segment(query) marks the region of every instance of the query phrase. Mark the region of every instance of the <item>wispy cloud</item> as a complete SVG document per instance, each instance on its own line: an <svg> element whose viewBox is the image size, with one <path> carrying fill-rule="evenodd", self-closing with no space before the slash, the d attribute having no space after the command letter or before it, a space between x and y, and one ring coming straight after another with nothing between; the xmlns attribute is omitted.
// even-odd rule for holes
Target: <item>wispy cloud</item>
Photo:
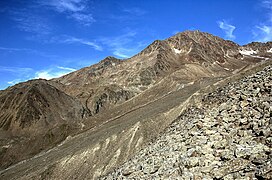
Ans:
<svg viewBox="0 0 272 180"><path fill-rule="evenodd" d="M122 7L120 4L121 7L120 8L119 6L120 10L118 14L110 14L106 17L112 20L119 21L124 23L135 22L137 19L142 17L148 13L148 12L140 8L136 7L130 8L126 7Z"/></svg>
<svg viewBox="0 0 272 180"><path fill-rule="evenodd" d="M16 22L16 27L22 31L37 34L44 34L42 35L48 34L52 32L52 29L49 20L46 18L36 14L34 14L28 10L24 9L20 9L19 11L18 9L16 10L10 11L11 17L12 20Z"/></svg>
<svg viewBox="0 0 272 180"><path fill-rule="evenodd" d="M51 40L54 42L60 43L64 43L71 44L76 43L86 45L91 47L95 49L96 50L101 51L103 50L102 46L99 45L95 42L88 40L80 38L73 37L69 36L63 36L61 37L57 37Z"/></svg>
<svg viewBox="0 0 272 180"><path fill-rule="evenodd" d="M134 49L126 48L119 47L115 49L113 53L115 55L118 57L123 58L128 58L132 56L135 52L134 53Z"/></svg>
<svg viewBox="0 0 272 180"><path fill-rule="evenodd" d="M12 77L16 77L16 79L6 82L4 82L8 84L9 85L14 85L20 82L22 82L31 79L34 72L35 72L32 68L22 67L10 67L0 66L0 73L5 73L7 76L7 74Z"/></svg>
<svg viewBox="0 0 272 180"><path fill-rule="evenodd" d="M70 17L77 21L79 23L85 26L89 26L96 21L93 17L93 15L91 14L75 13L73 13L73 14L68 17Z"/></svg>
<svg viewBox="0 0 272 180"><path fill-rule="evenodd" d="M257 25L253 31L253 35L255 40L258 41L263 42L272 41L272 26L266 25L259 25L258 27Z"/></svg>
<svg viewBox="0 0 272 180"><path fill-rule="evenodd" d="M59 13L64 14L67 18L72 19L79 23L80 24L86 26L90 26L93 22L94 24L95 20L89 10L88 4L91 3L87 0L51 0L49 1L39 1L40 6L41 5L46 6L54 10Z"/></svg>
<svg viewBox="0 0 272 180"><path fill-rule="evenodd" d="M50 6L56 10L60 12L78 12L82 11L87 8L87 1L85 0L51 0L47 1L40 1L41 4L45 5Z"/></svg>
<svg viewBox="0 0 272 180"><path fill-rule="evenodd" d="M30 73L34 70L32 68L18 67L12 67L0 66L0 72L6 72L15 73L19 75L25 75Z"/></svg>
<svg viewBox="0 0 272 180"><path fill-rule="evenodd" d="M262 7L267 14L267 18L268 17L266 22L263 22L258 25L256 25L252 32L253 33L253 37L255 41L265 42L270 41L272 41L272 0L263 0L261 6L262 4Z"/></svg>
<svg viewBox="0 0 272 180"><path fill-rule="evenodd" d="M128 14L139 16L140 16L144 15L148 12L140 8L136 7L132 8L123 8L123 12L130 13Z"/></svg>
<svg viewBox="0 0 272 180"><path fill-rule="evenodd" d="M34 49L24 48L16 48L4 47L0 47L0 51L7 51L12 53L13 52L17 53L18 52L24 52L30 54L36 55L49 58L57 58L58 56L50 54L40 51Z"/></svg>
<svg viewBox="0 0 272 180"><path fill-rule="evenodd" d="M13 85L18 83L24 81L31 79L32 76L35 71L31 68L25 67L14 67L10 66L8 67L4 66L0 66L0 73L7 75L11 77L15 77L15 79L13 80L7 81L9 82L3 82L6 83L8 87L8 85Z"/></svg>
<svg viewBox="0 0 272 180"><path fill-rule="evenodd" d="M16 79L5 82L9 85L14 85L20 82L23 82L32 79L45 79L49 80L50 79L59 77L67 74L76 70L76 69L68 67L58 66L56 66L49 68L41 70L33 70L35 69L24 67L26 68L20 67L10 67L0 66L0 73L7 73L5 74L11 73L14 78Z"/></svg>
<svg viewBox="0 0 272 180"><path fill-rule="evenodd" d="M0 50L7 51L28 51L31 49L21 48L14 48L4 47L0 47Z"/></svg>
<svg viewBox="0 0 272 180"><path fill-rule="evenodd" d="M122 35L114 37L105 37L98 40L104 45L109 47L113 54L121 58L126 58L130 57L139 51L144 45L145 44L141 43L134 42L136 34L138 34L134 31L130 31Z"/></svg>
<svg viewBox="0 0 272 180"><path fill-rule="evenodd" d="M6 84L13 85L14 85L23 81L20 79L15 79L11 81L6 82L8 83Z"/></svg>
<svg viewBox="0 0 272 180"><path fill-rule="evenodd" d="M266 0L262 1L262 7L266 9L267 11L268 9L267 13L268 17L268 22L271 22L272 24L272 0Z"/></svg>
<svg viewBox="0 0 272 180"><path fill-rule="evenodd" d="M65 67L58 66L55 68L51 68L42 70L35 73L35 75L34 79L47 79L47 80L55 78L60 77L69 73L76 70L76 69Z"/></svg>
<svg viewBox="0 0 272 180"><path fill-rule="evenodd" d="M233 36L233 31L234 31L236 27L230 24L224 20L222 21L218 21L217 23L219 27L220 28L225 32L225 36L227 39L234 40L236 38L234 34Z"/></svg>
<svg viewBox="0 0 272 180"><path fill-rule="evenodd" d="M75 71L77 69L67 67L57 66L58 69L69 71Z"/></svg>
<svg viewBox="0 0 272 180"><path fill-rule="evenodd" d="M15 22L14 25L20 30L25 32L32 33L33 39L31 36L27 38L29 39L42 40L47 38L48 36L52 34L57 30L56 26L58 26L56 23L55 25L51 15L47 13L51 10L64 17L71 20L75 21L79 24L85 26L89 26L95 22L95 20L88 6L90 1L88 0L50 0L46 1L42 0L38 0L30 3L25 3L23 7L19 8L9 8L8 12L11 19Z"/></svg>

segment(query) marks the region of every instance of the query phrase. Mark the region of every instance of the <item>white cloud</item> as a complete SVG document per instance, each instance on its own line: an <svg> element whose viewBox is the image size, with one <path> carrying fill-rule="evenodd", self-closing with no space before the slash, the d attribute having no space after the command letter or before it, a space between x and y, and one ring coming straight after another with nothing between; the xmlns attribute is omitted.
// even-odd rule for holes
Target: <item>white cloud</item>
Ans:
<svg viewBox="0 0 272 180"><path fill-rule="evenodd" d="M48 80L56 77L60 77L60 76L65 74L61 73L52 73L51 71L45 70L41 70L43 71L39 71L35 73L36 77L35 75L34 79L46 79Z"/></svg>
<svg viewBox="0 0 272 180"><path fill-rule="evenodd" d="M263 8L269 11L267 13L268 17L268 22L272 23L272 0L266 0L262 1Z"/></svg>
<svg viewBox="0 0 272 180"><path fill-rule="evenodd" d="M56 10L60 12L78 12L82 11L87 8L87 5L86 0L51 0L46 2L42 1L41 0L41 4L47 5L52 7Z"/></svg>
<svg viewBox="0 0 272 180"><path fill-rule="evenodd" d="M17 77L17 78L11 81L5 82L9 85L13 85L18 83L24 81L31 79L31 75L33 74L34 70L32 68L16 67L10 67L0 66L0 74L1 72L11 77ZM20 78L25 78L23 79Z"/></svg>
<svg viewBox="0 0 272 180"><path fill-rule="evenodd" d="M262 26L256 26L256 27L253 31L254 39L257 41L263 42L272 41L272 26L264 25L260 25Z"/></svg>
<svg viewBox="0 0 272 180"><path fill-rule="evenodd" d="M146 14L147 12L144 10L137 7L133 7L135 8L124 8L123 11L124 12L128 13L132 15L141 16Z"/></svg>
<svg viewBox="0 0 272 180"><path fill-rule="evenodd" d="M54 78L60 77L67 74L72 72L76 70L76 69L68 67L57 66L50 68L42 70L36 71L34 69L30 68L12 67L10 67L0 66L0 73L2 72L7 73L11 73L14 77L15 75L15 79L7 82L5 82L9 85L14 85L18 83L26 81L32 79L46 79L48 80Z"/></svg>
<svg viewBox="0 0 272 180"><path fill-rule="evenodd" d="M93 17L92 14L75 13L74 13L70 16L70 17L74 19L81 24L85 26L89 26L96 21Z"/></svg>
<svg viewBox="0 0 272 180"><path fill-rule="evenodd" d="M0 51L5 51L17 53L18 52L24 52L30 54L36 55L49 58L54 58L58 57L58 56L50 54L40 51L34 49L24 48L16 48L4 47L0 47Z"/></svg>
<svg viewBox="0 0 272 180"><path fill-rule="evenodd" d="M108 14L107 17L108 18L115 21L120 21L124 23L125 22L136 22L134 21L141 17L142 17L147 14L147 11L144 10L140 8L136 7L129 8L127 7L118 7L120 8L120 12L119 10L118 14Z"/></svg>
<svg viewBox="0 0 272 180"><path fill-rule="evenodd" d="M130 49L117 48L117 49L112 53L118 57L123 58L128 58L132 55L128 55L130 54L134 51Z"/></svg>
<svg viewBox="0 0 272 180"><path fill-rule="evenodd" d="M96 50L101 51L104 49L101 46L94 42L87 40L74 37L67 36L69 37L65 37L65 39L60 40L56 40L62 43L79 43L85 45L90 46Z"/></svg>
<svg viewBox="0 0 272 180"><path fill-rule="evenodd" d="M0 66L0 72L6 72L15 73L19 75L24 75L32 72L33 70L32 68L28 68L16 67L12 67Z"/></svg>
<svg viewBox="0 0 272 180"><path fill-rule="evenodd" d="M111 50L113 54L121 58L126 58L130 57L136 53L139 52L140 49L146 45L143 43L138 43L138 46L137 44L134 40L137 33L133 31L131 31L122 35L114 37L105 37L98 40L99 41L106 46L108 46L110 50Z"/></svg>
<svg viewBox="0 0 272 180"><path fill-rule="evenodd" d="M22 82L22 80L20 79L15 79L6 83L10 84L8 85L14 85L20 82Z"/></svg>
<svg viewBox="0 0 272 180"><path fill-rule="evenodd" d="M19 30L27 32L36 34L40 34L44 35L49 34L53 31L52 30L50 23L46 17L43 17L28 11L28 10L23 9L17 10L11 11L11 19L16 22L16 25Z"/></svg>
<svg viewBox="0 0 272 180"><path fill-rule="evenodd" d="M47 80L60 77L76 70L72 68L63 67L59 66L55 67L57 68L52 68L39 71L35 73L35 75L34 79L47 79Z"/></svg>
<svg viewBox="0 0 272 180"><path fill-rule="evenodd" d="M72 71L76 71L76 69L67 67L58 66L56 67L63 70Z"/></svg>
<svg viewBox="0 0 272 180"><path fill-rule="evenodd" d="M253 37L255 41L265 42L270 41L272 41L272 0L265 0L263 1L262 2L262 8L263 6L264 10L267 10L267 17L268 17L266 22L263 22L258 25L257 24L253 30L252 29L253 35Z"/></svg>
<svg viewBox="0 0 272 180"><path fill-rule="evenodd" d="M27 51L31 49L21 48L14 48L4 47L0 47L0 50L9 51Z"/></svg>
<svg viewBox="0 0 272 180"><path fill-rule="evenodd" d="M234 40L236 38L233 34L233 30L234 31L236 27L228 23L224 20L222 21L218 21L217 23L220 28L225 32L225 36L227 39Z"/></svg>
<svg viewBox="0 0 272 180"><path fill-rule="evenodd" d="M49 7L57 12L65 15L66 17L74 20L80 24L86 26L90 26L93 22L94 24L95 20L89 10L88 4L89 4L88 0L51 0L49 1L40 1L39 3L40 5Z"/></svg>

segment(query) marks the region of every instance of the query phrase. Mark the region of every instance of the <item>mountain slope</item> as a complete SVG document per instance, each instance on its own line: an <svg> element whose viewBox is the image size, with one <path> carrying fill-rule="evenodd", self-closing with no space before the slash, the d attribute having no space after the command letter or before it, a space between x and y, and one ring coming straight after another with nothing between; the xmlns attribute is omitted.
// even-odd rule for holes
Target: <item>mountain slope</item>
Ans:
<svg viewBox="0 0 272 180"><path fill-rule="evenodd" d="M101 111L108 109L138 95L159 82L168 75L178 71L183 74L183 80L192 80L191 71L194 77L216 77L227 76L248 65L254 63L259 62L264 59L250 57L251 62L247 59L243 59L243 55L239 51L240 46L231 41L227 41L207 33L196 31L186 31L164 40L156 40L150 45L138 54L128 59L122 61L112 57L108 57L97 64L77 71L57 79L55 81L62 84L61 90L72 96L79 98L84 105L85 103L91 115L94 115ZM271 44L267 44L267 48L271 46ZM201 69L198 74L197 69Z"/></svg>
<svg viewBox="0 0 272 180"><path fill-rule="evenodd" d="M201 98L199 103L191 106L152 143L138 153L122 166L110 174L100 179L256 179L272 179L271 164L272 159L271 134L272 90L271 86L272 78L272 67L271 65L254 74L246 77L238 81L227 84L227 86L221 87Z"/></svg>
<svg viewBox="0 0 272 180"><path fill-rule="evenodd" d="M223 87L227 84L259 70L271 63L271 61L260 66L252 67L248 70L228 78L214 79L214 78L202 80L190 86L182 88L152 102L136 107L130 111L117 117L110 119L104 123L76 136L70 137L60 145L45 153L40 154L24 162L20 163L0 172L0 179L92 179L96 179L100 176L106 174L123 163L131 158L133 154L149 143L155 137L167 127L184 112L192 106L202 101L202 95L210 92L219 87ZM122 107L125 107L135 100L126 102ZM214 99L220 103L221 99L216 96ZM216 102L208 100L211 104L216 106ZM188 122L180 122L186 125L181 127L187 127ZM101 120L108 117L101 116Z"/></svg>
<svg viewBox="0 0 272 180"><path fill-rule="evenodd" d="M1 167L6 167L6 166L30 156L44 149L48 149L49 146L52 146L61 141L72 132L81 127L80 124L84 115L84 109L80 102L71 97L52 86L46 80L34 80L16 85L5 90L0 93L0 109L1 107L0 116L0 123L1 143L2 147L1 150L0 163Z"/></svg>
<svg viewBox="0 0 272 180"><path fill-rule="evenodd" d="M34 157L22 166L18 163L19 171L24 174L27 167L33 170L33 177L51 166L59 168L60 172L65 172L68 179L72 176L71 164L75 163L74 158L68 161L66 157L84 157L84 153L97 154L89 160L97 163L92 167L86 166L86 172L91 171L88 177L96 177L107 172L124 161L165 128L179 115L190 96L200 90L235 74L240 73L255 66L259 62L266 62L272 53L268 49L272 48L270 43L254 45L256 53L250 54L246 48L207 33L196 31L186 31L162 41L157 40L138 54L126 60L120 60L109 56L97 64L87 67L50 81L37 80L20 84L0 92L1 102L1 134L3 138L1 146L1 162L7 162L1 166L5 167L27 157ZM47 153L34 156L42 150L55 147ZM80 158L78 158L79 167L72 167L75 171L85 162ZM61 146L54 146L66 137L68 138ZM50 159L48 164L42 163L42 158ZM13 117L13 112L17 113L19 118ZM110 160L116 156L118 156L116 161ZM126 154L120 159L119 154ZM106 151L102 146L109 147ZM9 167L16 169L17 165ZM16 178L21 173L15 173ZM30 149L18 148L22 146ZM100 151L96 153L98 145ZM14 154L20 155L14 158ZM119 155L113 153L118 151Z"/></svg>

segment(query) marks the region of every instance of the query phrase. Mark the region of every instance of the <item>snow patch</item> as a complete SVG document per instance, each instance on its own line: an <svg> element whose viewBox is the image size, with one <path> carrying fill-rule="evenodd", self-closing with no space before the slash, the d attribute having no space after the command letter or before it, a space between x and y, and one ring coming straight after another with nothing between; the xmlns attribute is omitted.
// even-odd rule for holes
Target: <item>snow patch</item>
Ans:
<svg viewBox="0 0 272 180"><path fill-rule="evenodd" d="M180 54L182 51L175 48L173 48L173 49L176 54Z"/></svg>
<svg viewBox="0 0 272 180"><path fill-rule="evenodd" d="M265 59L265 57L257 56L255 56L251 55L251 57L263 59Z"/></svg>
<svg viewBox="0 0 272 180"><path fill-rule="evenodd" d="M266 52L271 53L272 53L272 48Z"/></svg>
<svg viewBox="0 0 272 180"><path fill-rule="evenodd" d="M256 53L258 52L251 49L251 50L242 49L244 50L239 50L239 52L243 55L249 55L249 56L254 54L258 54Z"/></svg>

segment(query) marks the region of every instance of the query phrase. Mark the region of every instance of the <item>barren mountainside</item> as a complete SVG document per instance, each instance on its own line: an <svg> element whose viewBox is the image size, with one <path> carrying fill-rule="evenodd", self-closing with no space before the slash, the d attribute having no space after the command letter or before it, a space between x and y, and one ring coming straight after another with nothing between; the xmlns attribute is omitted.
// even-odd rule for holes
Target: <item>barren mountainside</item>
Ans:
<svg viewBox="0 0 272 180"><path fill-rule="evenodd" d="M185 31L167 39L155 41L133 57L122 60L112 57L108 57L96 64L81 69L61 77L50 80L33 80L15 85L0 92L0 157L1 167L0 178L8 179L8 177L26 179L34 178L39 179L50 177L57 179L74 178L96 178L107 173L114 168L126 161L167 127L186 109L193 95L204 89L234 76L239 76L248 71L270 61L272 57L272 43L253 43L243 46L207 33L196 31ZM81 173L76 174L80 169Z"/></svg>
<svg viewBox="0 0 272 180"><path fill-rule="evenodd" d="M162 79L174 72L183 74L182 80L190 82L200 77L216 77L229 75L234 71L251 63L250 61L242 61L244 54L241 54L239 50L244 48L233 42L225 40L207 33L196 31L186 31L164 40L156 40L150 45L138 54L126 60L120 60L113 57L108 57L97 64L82 69L62 77L54 80L62 84L61 89L69 95L79 98L82 102L88 108L91 115L98 113L102 109L106 109L111 106L125 101L137 95L156 84ZM254 49L259 45L260 49L266 48L260 52L266 52L272 47L272 45L268 43L264 45L260 42ZM252 62L259 62L262 58L254 58L250 57Z"/></svg>
<svg viewBox="0 0 272 180"><path fill-rule="evenodd" d="M235 82L229 83L225 86L219 88L212 92L205 95L196 103L191 106L168 128L156 139L119 168L100 179L216 179L272 179L271 165L272 155L271 117L272 109L272 66L270 65L258 72Z"/></svg>
<svg viewBox="0 0 272 180"><path fill-rule="evenodd" d="M42 149L46 149L55 145L65 139L70 133L77 131L81 128L81 122L85 114L85 110L79 101L54 87L44 80L33 80L25 83L21 83L6 90L1 92L0 97L1 101L0 122L1 144L2 145L1 152L1 166L5 167L18 160L33 156L33 153L37 153Z"/></svg>

